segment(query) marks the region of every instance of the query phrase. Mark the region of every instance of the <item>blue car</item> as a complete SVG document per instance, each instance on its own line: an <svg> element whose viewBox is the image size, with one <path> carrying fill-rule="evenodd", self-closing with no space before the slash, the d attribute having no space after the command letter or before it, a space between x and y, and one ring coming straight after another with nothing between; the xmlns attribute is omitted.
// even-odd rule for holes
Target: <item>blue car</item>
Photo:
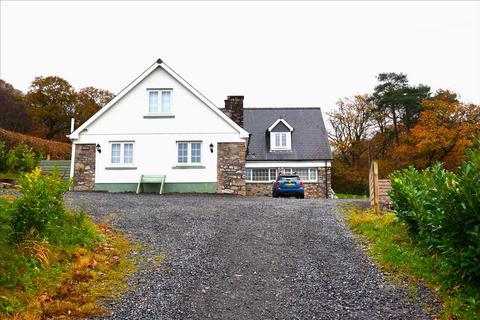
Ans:
<svg viewBox="0 0 480 320"><path fill-rule="evenodd" d="M279 175L273 185L272 193L272 197L277 198L280 196L294 196L298 198L304 199L304 187L303 183L298 175Z"/></svg>

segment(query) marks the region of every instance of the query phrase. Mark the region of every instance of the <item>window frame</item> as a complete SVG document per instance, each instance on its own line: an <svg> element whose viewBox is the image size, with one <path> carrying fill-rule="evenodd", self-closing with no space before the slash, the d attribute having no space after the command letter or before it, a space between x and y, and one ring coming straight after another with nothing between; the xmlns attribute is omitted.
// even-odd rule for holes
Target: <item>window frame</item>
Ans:
<svg viewBox="0 0 480 320"><path fill-rule="evenodd" d="M133 167L135 164L135 141L109 141L109 149L110 161L109 165L113 167ZM125 162L125 145L127 144L131 144L132 146L132 162ZM119 158L119 162L112 162L113 146L113 145L117 145L118 143L120 146Z"/></svg>
<svg viewBox="0 0 480 320"><path fill-rule="evenodd" d="M202 166L203 162L203 157L204 152L203 147L203 141L193 140L195 141L187 141L181 140L183 141L176 141L176 160L175 162L177 166ZM179 149L178 149L180 144L187 144L187 162L179 162L179 155L178 153ZM192 162L192 144L200 144L200 148L197 150L200 150L200 161L198 162Z"/></svg>
<svg viewBox="0 0 480 320"><path fill-rule="evenodd" d="M291 132L289 131L281 131L277 132L270 132L270 147L271 151L282 150L291 150ZM276 142L277 134L278 136L280 145L277 145ZM283 134L285 137L285 145L283 145Z"/></svg>
<svg viewBox="0 0 480 320"><path fill-rule="evenodd" d="M287 167L289 168L284 168L284 174L296 174L298 175L297 171L300 169L307 169L308 179L303 179L300 177L302 181L307 183L312 182L318 182L318 168L314 167Z"/></svg>
<svg viewBox="0 0 480 320"><path fill-rule="evenodd" d="M245 181L249 183L271 183L275 181L277 177L278 172L277 168L266 167L264 168L246 168L246 172ZM253 180L253 170L268 170L268 179L266 180Z"/></svg>
<svg viewBox="0 0 480 320"><path fill-rule="evenodd" d="M147 115L169 115L173 114L172 108L173 104L173 89L169 88L148 88L147 91ZM163 92L170 92L170 110L168 111L162 111L162 98ZM157 92L157 111L150 111L150 93L153 92Z"/></svg>

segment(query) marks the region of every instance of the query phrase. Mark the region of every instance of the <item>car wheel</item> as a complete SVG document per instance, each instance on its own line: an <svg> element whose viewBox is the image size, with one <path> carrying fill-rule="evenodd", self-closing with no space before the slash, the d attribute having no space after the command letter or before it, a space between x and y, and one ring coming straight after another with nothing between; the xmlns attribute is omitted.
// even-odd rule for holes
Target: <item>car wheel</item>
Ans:
<svg viewBox="0 0 480 320"><path fill-rule="evenodd" d="M274 198L278 198L279 197L277 193L274 191L272 191L272 197Z"/></svg>
<svg viewBox="0 0 480 320"><path fill-rule="evenodd" d="M304 194L302 194L298 197L301 199L304 199Z"/></svg>

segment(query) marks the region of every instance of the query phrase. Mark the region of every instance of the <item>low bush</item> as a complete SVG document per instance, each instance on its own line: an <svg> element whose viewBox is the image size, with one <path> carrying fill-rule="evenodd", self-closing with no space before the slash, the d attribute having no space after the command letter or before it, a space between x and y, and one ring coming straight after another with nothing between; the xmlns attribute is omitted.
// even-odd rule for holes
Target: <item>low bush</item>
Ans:
<svg viewBox="0 0 480 320"><path fill-rule="evenodd" d="M122 281L136 269L133 260L126 258L132 248L129 241L106 225L95 225L85 214L68 211L64 204L63 196L70 184L62 181L56 171L51 175L41 175L41 169L37 168L19 179L21 194L15 197L0 195L0 319L40 319L89 317L105 311L99 302L104 298L112 299L127 287Z"/></svg>
<svg viewBox="0 0 480 320"><path fill-rule="evenodd" d="M51 175L41 175L41 169L37 168L30 173L26 173L19 180L21 194L10 202L2 198L0 204L0 286L7 284L17 286L28 287L34 274L49 261L49 256L52 248L59 248L63 251L68 251L77 246L92 248L99 239L92 223L83 214L70 212L64 206L63 194L68 190L69 184L62 181L56 171Z"/></svg>
<svg viewBox="0 0 480 320"><path fill-rule="evenodd" d="M25 145L17 145L9 150L6 156L6 171L11 172L29 172L35 168L38 162L40 155L34 153L32 149Z"/></svg>
<svg viewBox="0 0 480 320"><path fill-rule="evenodd" d="M466 160L459 168L456 174L445 170L441 163L420 172L412 167L392 173L390 177L392 188L390 195L392 199L393 207L399 219L405 223L410 234L432 253L442 255L449 267L446 277L456 282L469 282L480 283L480 139L478 146L474 148L466 150Z"/></svg>
<svg viewBox="0 0 480 320"><path fill-rule="evenodd" d="M66 210L64 206L63 195L69 189L69 184L62 181L57 171L50 175L41 175L41 169L37 168L30 173L27 173L19 179L19 183L22 194L13 201L11 209L13 213L11 218L12 234L14 240L18 242L23 240L45 236L66 224Z"/></svg>

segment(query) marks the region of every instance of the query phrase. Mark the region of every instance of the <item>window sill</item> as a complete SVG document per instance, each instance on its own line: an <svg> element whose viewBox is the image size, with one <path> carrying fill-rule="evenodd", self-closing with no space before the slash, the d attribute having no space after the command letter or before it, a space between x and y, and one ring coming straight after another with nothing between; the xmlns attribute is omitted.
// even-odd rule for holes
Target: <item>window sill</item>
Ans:
<svg viewBox="0 0 480 320"><path fill-rule="evenodd" d="M129 166L123 165L119 165L117 166L107 166L106 165L105 170L135 170L138 168L135 166Z"/></svg>
<svg viewBox="0 0 480 320"><path fill-rule="evenodd" d="M176 116L172 113L148 113L143 115L143 118L173 118Z"/></svg>
<svg viewBox="0 0 480 320"><path fill-rule="evenodd" d="M271 149L270 152L283 151L292 151L292 149L290 148L284 148L280 149L280 148L278 149Z"/></svg>
<svg viewBox="0 0 480 320"><path fill-rule="evenodd" d="M172 169L205 169L205 166L199 165L175 165L177 166L173 166Z"/></svg>

